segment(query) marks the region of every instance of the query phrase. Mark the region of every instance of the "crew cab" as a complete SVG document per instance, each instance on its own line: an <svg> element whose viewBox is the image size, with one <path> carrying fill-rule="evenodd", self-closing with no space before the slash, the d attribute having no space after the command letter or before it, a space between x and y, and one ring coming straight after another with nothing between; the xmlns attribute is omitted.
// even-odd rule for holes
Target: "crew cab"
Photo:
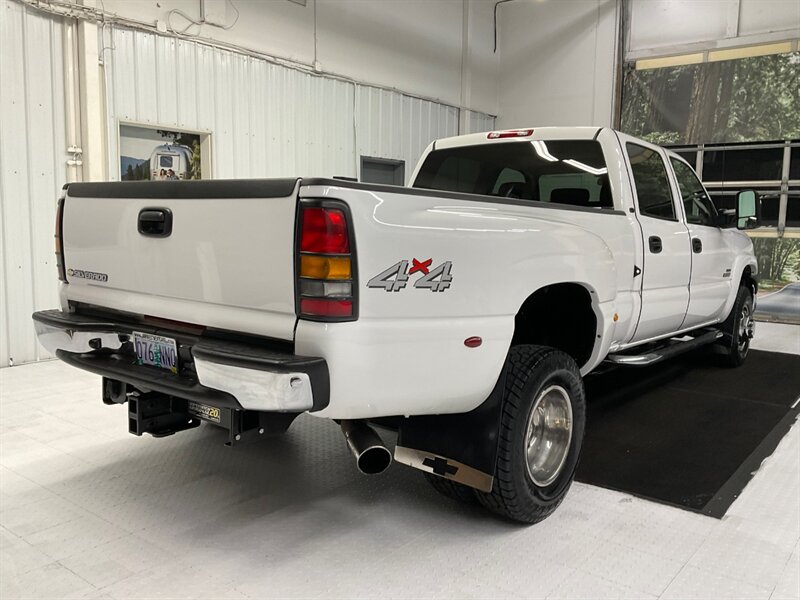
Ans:
<svg viewBox="0 0 800 600"><path fill-rule="evenodd" d="M512 520L535 523L550 514L564 498L574 475L585 428L584 377L602 364L633 367L651 364L700 345L715 345L733 367L744 361L754 330L752 317L758 269L750 240L741 230L756 225L760 206L754 191L740 192L735 211L718 212L689 164L674 153L608 128L566 127L498 131L436 140L425 150L407 188L319 178L71 183L59 199L56 239L61 308L33 314L40 342L65 362L103 376L103 402L127 405L130 432L163 436L208 423L228 429L231 446L285 431L300 413L338 421L363 473L381 472L394 460L421 469L439 492L467 501L476 501ZM395 451L388 450L373 424L397 430Z"/></svg>

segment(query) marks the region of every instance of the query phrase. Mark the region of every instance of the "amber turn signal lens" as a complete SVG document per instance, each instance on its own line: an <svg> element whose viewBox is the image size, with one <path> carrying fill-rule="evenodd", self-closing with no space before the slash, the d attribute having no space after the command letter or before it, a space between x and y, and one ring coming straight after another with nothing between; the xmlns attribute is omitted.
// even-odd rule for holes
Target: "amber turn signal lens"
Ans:
<svg viewBox="0 0 800 600"><path fill-rule="evenodd" d="M309 256L301 255L300 276L317 279L351 279L351 263L349 257L339 257Z"/></svg>

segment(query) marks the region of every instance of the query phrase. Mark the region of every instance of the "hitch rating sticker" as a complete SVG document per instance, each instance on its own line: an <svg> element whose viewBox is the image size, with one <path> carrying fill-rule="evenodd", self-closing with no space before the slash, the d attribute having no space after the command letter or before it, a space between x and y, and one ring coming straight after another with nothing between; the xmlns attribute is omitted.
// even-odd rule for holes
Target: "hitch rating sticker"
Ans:
<svg viewBox="0 0 800 600"><path fill-rule="evenodd" d="M422 275L414 282L413 287L423 289L428 289L433 292L442 292L449 288L453 279L451 272L452 262L446 261L434 268L430 268L433 263L432 257L423 261L413 258L410 269L408 260L401 260L369 280L366 287L383 289L388 292L396 292L405 288L408 284L410 276L417 274Z"/></svg>

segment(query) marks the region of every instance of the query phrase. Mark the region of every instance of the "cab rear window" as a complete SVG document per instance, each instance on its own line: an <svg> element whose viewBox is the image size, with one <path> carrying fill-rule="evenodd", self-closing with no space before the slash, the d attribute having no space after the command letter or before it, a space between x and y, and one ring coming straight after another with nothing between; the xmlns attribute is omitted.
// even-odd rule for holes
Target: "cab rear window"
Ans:
<svg viewBox="0 0 800 600"><path fill-rule="evenodd" d="M556 140L552 141L519 141L468 146L432 151L426 158L414 183L414 187L577 206L601 208L614 208L607 172L607 167L600 143L592 140Z"/></svg>

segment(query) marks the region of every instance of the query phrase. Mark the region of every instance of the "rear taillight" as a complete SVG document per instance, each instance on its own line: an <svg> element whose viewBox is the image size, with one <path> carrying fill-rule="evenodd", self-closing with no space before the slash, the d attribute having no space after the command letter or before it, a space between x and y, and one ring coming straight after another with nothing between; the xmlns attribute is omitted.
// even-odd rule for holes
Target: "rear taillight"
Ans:
<svg viewBox="0 0 800 600"><path fill-rule="evenodd" d="M67 282L63 246L63 214L65 198L62 194L58 201L55 222L55 253L59 279L63 282Z"/></svg>
<svg viewBox="0 0 800 600"><path fill-rule="evenodd" d="M299 217L297 247L298 251L297 267L297 311L300 318L319 321L351 321L356 319L356 279L353 243L348 221L348 211L345 205L338 202L326 201L319 204L301 204Z"/></svg>

